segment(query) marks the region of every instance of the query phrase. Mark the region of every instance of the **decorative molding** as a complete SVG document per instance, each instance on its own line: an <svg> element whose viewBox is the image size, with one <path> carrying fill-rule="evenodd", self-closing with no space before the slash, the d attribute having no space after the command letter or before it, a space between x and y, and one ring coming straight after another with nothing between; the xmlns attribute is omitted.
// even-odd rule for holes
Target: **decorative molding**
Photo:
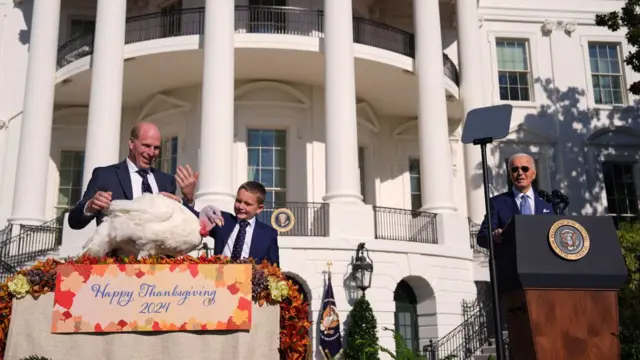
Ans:
<svg viewBox="0 0 640 360"><path fill-rule="evenodd" d="M358 123L366 127L370 130L375 133L379 133L380 127L378 119L375 113L372 108L368 103L363 101L356 104L357 114L357 119ZM360 113L363 113L364 116L360 116Z"/></svg>
<svg viewBox="0 0 640 360"><path fill-rule="evenodd" d="M577 26L577 21L573 20L572 21L556 20L545 19L541 27L542 34L549 37L554 30L563 30L566 35L569 36L576 30Z"/></svg>
<svg viewBox="0 0 640 360"><path fill-rule="evenodd" d="M556 136L549 134L533 129L522 123L512 127L509 132L508 137L496 141L496 143L503 143L514 142L530 144L551 144L556 142L557 140Z"/></svg>
<svg viewBox="0 0 640 360"><path fill-rule="evenodd" d="M413 140L418 139L418 132L416 131L412 133L403 134L406 130L412 127L416 127L417 129L418 123L418 119L414 119L406 122L398 126L393 130L392 134L392 138L399 140Z"/></svg>
<svg viewBox="0 0 640 360"><path fill-rule="evenodd" d="M609 126L611 127L601 128L596 130L588 136L586 141L587 145L596 146L612 146L625 147L631 146L636 147L640 147L640 130L625 126ZM610 141L613 137L616 141ZM621 140L628 140L626 141L619 141Z"/></svg>
<svg viewBox="0 0 640 360"><path fill-rule="evenodd" d="M293 107L310 108L312 103L310 99L298 90L286 84L274 81L259 81L255 82L252 82L242 86L236 90L234 94L235 104L238 105L257 105L280 106ZM265 88L270 89L278 90L291 96L297 100L297 102L285 101L275 101L267 100L263 101L257 100L239 100L242 96L252 92L260 90Z"/></svg>
<svg viewBox="0 0 640 360"><path fill-rule="evenodd" d="M191 104L182 100L159 93L153 96L143 107L135 122L146 121L153 121L166 116L187 112L191 110ZM160 111L156 113L152 113L154 107L163 103L168 104L174 107L169 109Z"/></svg>

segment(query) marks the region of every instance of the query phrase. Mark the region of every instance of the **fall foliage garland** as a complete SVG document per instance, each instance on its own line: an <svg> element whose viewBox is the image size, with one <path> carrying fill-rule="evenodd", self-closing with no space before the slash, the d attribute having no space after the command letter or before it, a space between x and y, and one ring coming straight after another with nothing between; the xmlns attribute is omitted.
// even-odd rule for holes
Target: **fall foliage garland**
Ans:
<svg viewBox="0 0 640 360"><path fill-rule="evenodd" d="M265 262L261 264L254 264L252 280L254 292L253 300L261 306L265 303L280 303L280 347L281 357L290 360L300 360L304 358L309 342L309 333L310 323L307 316L308 312L308 301L302 298L297 286L291 280L287 280L278 267ZM157 257L138 259L131 257L106 257L98 258L87 256L67 259L63 261L48 259L43 262L37 262L33 267L21 270L0 286L0 360L3 360L11 316L12 302L16 295L10 290L11 281L19 275L29 281L30 288L28 294L37 299L40 295L55 291L56 267L61 263L89 264L93 265L100 264L229 264L233 263L229 258L222 256L207 257L203 253L200 257L184 256L176 258ZM274 278L287 283L289 289L287 297L279 302L272 298L267 282L269 278ZM253 263L253 260L245 260L240 263Z"/></svg>

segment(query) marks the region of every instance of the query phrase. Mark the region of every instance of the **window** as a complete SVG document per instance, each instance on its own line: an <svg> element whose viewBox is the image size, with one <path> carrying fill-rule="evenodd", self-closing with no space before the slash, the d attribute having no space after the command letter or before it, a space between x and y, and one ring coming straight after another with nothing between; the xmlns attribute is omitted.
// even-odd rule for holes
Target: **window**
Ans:
<svg viewBox="0 0 640 360"><path fill-rule="evenodd" d="M282 130L248 130L248 141L247 145L248 153L248 179L260 182L264 185L267 191L266 203L273 202L277 204L282 204L286 203L286 131Z"/></svg>
<svg viewBox="0 0 640 360"><path fill-rule="evenodd" d="M524 40L506 39L496 39L496 47L498 66L498 76L500 100L507 101L532 101L532 97L530 61L528 41Z"/></svg>
<svg viewBox="0 0 640 360"><path fill-rule="evenodd" d="M358 147L358 162L360 181L360 188L361 194L365 203L366 203L365 192L365 173L364 152L364 148L362 147Z"/></svg>
<svg viewBox="0 0 640 360"><path fill-rule="evenodd" d="M603 163L603 175L609 215L613 216L617 226L620 221L634 221L638 220L639 216L638 198L634 176L634 163L628 162L612 162L608 161Z"/></svg>
<svg viewBox="0 0 640 360"><path fill-rule="evenodd" d="M58 199L56 208L58 217L81 199L84 158L84 151L61 151L59 171L60 181L58 191Z"/></svg>
<svg viewBox="0 0 640 360"><path fill-rule="evenodd" d="M419 354L419 343L417 317L417 299L415 293L410 285L405 280L401 280L398 284L394 292L395 311L394 315L395 321L395 332L402 336L408 348L412 350L415 354Z"/></svg>
<svg viewBox="0 0 640 360"><path fill-rule="evenodd" d="M412 157L409 161L409 173L410 183L411 205L411 210L419 210L422 206L421 190L420 167L420 160Z"/></svg>
<svg viewBox="0 0 640 360"><path fill-rule="evenodd" d="M164 172L174 175L176 174L178 153L178 137L174 136L166 139L162 141L160 155L157 161L158 165L158 168Z"/></svg>
<svg viewBox="0 0 640 360"><path fill-rule="evenodd" d="M591 74L594 98L595 104L608 105L620 105L624 104L624 91L621 66L620 49L619 44L603 43L589 43L588 48Z"/></svg>
<svg viewBox="0 0 640 360"><path fill-rule="evenodd" d="M509 160L507 157L505 160L505 168L507 179L508 190L512 189L513 185L513 182L511 176L511 171L509 167ZM540 175L539 172L539 163L537 159L534 159L535 166L537 171L536 178L532 181L532 185L533 189L538 190L539 190L539 182L538 180Z"/></svg>
<svg viewBox="0 0 640 360"><path fill-rule="evenodd" d="M181 29L182 19L181 15L182 7L182 0L177 0L161 8L161 26L162 36L165 37L176 36L181 34Z"/></svg>
<svg viewBox="0 0 640 360"><path fill-rule="evenodd" d="M95 20L81 19L72 19L70 22L69 38L71 39L79 36L88 35L93 35L95 28Z"/></svg>

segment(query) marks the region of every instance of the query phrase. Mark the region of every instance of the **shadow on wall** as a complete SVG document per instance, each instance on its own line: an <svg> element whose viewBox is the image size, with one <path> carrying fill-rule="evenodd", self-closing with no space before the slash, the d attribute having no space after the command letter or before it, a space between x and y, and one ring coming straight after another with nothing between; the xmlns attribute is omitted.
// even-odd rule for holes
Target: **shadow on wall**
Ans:
<svg viewBox="0 0 640 360"><path fill-rule="evenodd" d="M25 25L25 29L21 29L18 33L18 39L20 43L24 45L28 45L30 41L31 29L32 16L33 8L33 1L22 1L18 3L14 3L14 8L19 10L22 14Z"/></svg>
<svg viewBox="0 0 640 360"><path fill-rule="evenodd" d="M589 109L586 100L586 90L575 87L570 87L564 90L554 86L552 79L535 78L535 86L540 86L546 99L543 104L539 105L536 112L525 115L523 123L514 128L508 138L498 141L490 148L489 165L490 195L494 195L508 190L506 159L515 152L526 152L535 157L538 164L538 180L540 188L549 191L556 188L567 195L572 200L567 212L576 215L593 215L606 213L606 199L602 173L602 159L619 157L625 161L640 160L640 129L639 116L640 100L636 100L632 105L615 107L611 110L605 109ZM471 182L477 186L482 184L482 170L479 164ZM624 141L625 134L634 134L635 140Z"/></svg>

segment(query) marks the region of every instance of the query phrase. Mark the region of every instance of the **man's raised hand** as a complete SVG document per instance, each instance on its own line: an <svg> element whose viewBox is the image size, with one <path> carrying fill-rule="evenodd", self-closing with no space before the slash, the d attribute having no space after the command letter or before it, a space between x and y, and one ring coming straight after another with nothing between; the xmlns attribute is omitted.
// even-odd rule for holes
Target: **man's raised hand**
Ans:
<svg viewBox="0 0 640 360"><path fill-rule="evenodd" d="M199 173L193 171L189 165L184 166L180 165L177 169L175 177L177 183L181 191L181 192L187 203L192 204L194 200L195 189L196 187Z"/></svg>

